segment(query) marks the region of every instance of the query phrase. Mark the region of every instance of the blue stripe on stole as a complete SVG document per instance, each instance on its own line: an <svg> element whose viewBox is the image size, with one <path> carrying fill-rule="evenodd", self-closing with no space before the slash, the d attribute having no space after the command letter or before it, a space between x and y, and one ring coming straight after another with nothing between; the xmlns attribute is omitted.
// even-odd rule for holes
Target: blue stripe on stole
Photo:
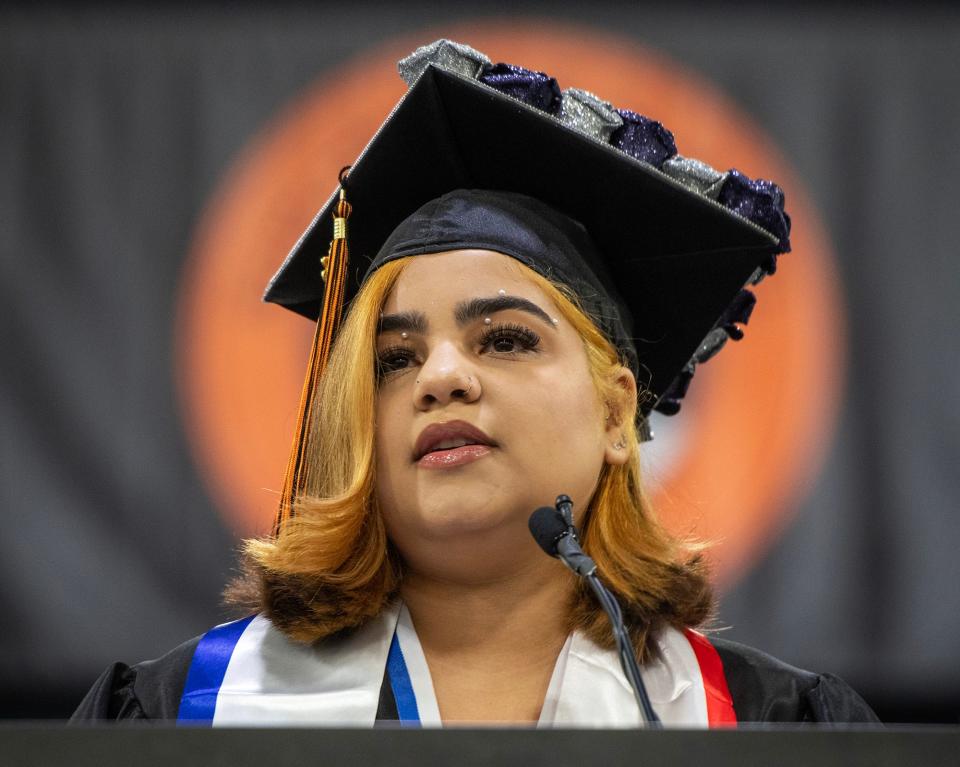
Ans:
<svg viewBox="0 0 960 767"><path fill-rule="evenodd" d="M198 726L212 726L218 693L223 682L230 659L241 636L255 616L250 616L244 619L222 625L208 631L200 640L195 650L187 676L178 712L177 723Z"/></svg>
<svg viewBox="0 0 960 767"><path fill-rule="evenodd" d="M387 660L387 669L396 704L400 725L420 727L420 717L412 684L399 642L397 635L394 633Z"/></svg>

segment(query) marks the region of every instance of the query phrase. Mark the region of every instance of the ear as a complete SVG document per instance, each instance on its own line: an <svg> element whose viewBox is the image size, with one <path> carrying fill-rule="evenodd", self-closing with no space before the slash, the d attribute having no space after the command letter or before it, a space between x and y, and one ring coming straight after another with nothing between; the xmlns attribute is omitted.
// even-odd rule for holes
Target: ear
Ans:
<svg viewBox="0 0 960 767"><path fill-rule="evenodd" d="M630 452L627 448L627 432L634 428L632 423L624 423L635 411L637 395L637 387L634 375L628 368L620 366L615 374L615 401L606 402L609 416L605 424L605 463L612 465L624 465L630 457Z"/></svg>

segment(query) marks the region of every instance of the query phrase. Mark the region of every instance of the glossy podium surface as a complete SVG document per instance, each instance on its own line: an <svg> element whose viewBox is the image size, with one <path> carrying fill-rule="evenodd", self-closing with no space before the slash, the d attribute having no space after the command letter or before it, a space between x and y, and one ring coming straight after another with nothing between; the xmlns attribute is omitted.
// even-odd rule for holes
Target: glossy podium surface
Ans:
<svg viewBox="0 0 960 767"><path fill-rule="evenodd" d="M960 728L894 728L869 730L863 728L761 727L722 731L665 730L661 732L606 730L445 729L441 730L388 729L367 730L319 729L210 729L176 728L164 725L106 725L71 727L48 725L14 724L0 727L0 763L6 767L62 765L98 767L149 765L224 767L284 767L295 765L363 767L370 765L414 766L433 765L521 765L525 767L572 765L698 765L720 767L728 765L825 766L960 765Z"/></svg>

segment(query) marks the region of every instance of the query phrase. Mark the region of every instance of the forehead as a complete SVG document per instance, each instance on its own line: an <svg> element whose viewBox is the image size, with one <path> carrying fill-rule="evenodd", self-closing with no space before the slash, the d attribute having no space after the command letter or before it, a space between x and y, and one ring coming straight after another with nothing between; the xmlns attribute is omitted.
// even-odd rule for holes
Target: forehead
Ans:
<svg viewBox="0 0 960 767"><path fill-rule="evenodd" d="M543 292L530 278L528 269L510 256L487 250L458 250L441 253L417 256L407 265L389 294L383 307L385 312L394 312L414 310L429 312L431 308L441 309L472 298L496 296L501 289L507 294L527 298L541 305L551 305Z"/></svg>

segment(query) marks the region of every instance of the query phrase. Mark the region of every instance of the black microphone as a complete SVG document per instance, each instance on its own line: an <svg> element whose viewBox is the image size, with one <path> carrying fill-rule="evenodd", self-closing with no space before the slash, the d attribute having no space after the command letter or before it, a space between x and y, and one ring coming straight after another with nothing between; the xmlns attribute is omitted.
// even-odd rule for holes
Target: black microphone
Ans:
<svg viewBox="0 0 960 767"><path fill-rule="evenodd" d="M593 575L596 570L596 565L592 559L583 552L577 539L575 530L572 525L568 525L557 509L550 507L541 507L533 512L528 523L531 533L538 544L548 555L561 559L565 565L578 575L585 577Z"/></svg>
<svg viewBox="0 0 960 767"><path fill-rule="evenodd" d="M624 625L621 610L614 596L602 583L596 573L596 563L582 551L572 519L572 502L568 496L562 495L557 498L556 508L542 507L535 510L529 519L528 524L532 536L545 553L562 561L572 571L585 579L608 616L617 643L621 667L635 694L636 701L649 728L661 728L661 722L651 704L642 679L629 635Z"/></svg>

